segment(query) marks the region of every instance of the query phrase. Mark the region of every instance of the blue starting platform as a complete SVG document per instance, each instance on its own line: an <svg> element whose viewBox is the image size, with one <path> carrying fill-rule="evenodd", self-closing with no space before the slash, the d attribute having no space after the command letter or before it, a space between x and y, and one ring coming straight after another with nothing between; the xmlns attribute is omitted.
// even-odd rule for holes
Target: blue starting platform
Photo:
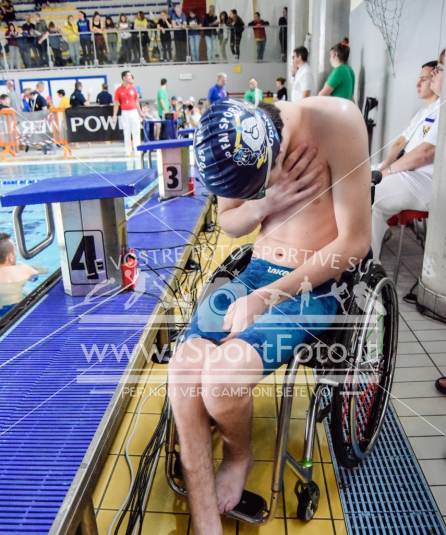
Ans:
<svg viewBox="0 0 446 535"><path fill-rule="evenodd" d="M91 496L95 482L125 410L129 398L124 393L131 376L146 363L146 357L140 349L154 344L160 330L155 319L162 311L161 301L166 289L161 277L168 281L174 277L170 255L146 254L138 293L119 290L104 295L77 297L64 292L62 281L57 282L30 311L3 335L0 351L0 454L2 461L0 472L0 533L64 534L74 533L79 522L79 511L93 511ZM176 265L180 269L185 266L194 236L203 226L210 202L198 184L195 196L178 197L160 204L155 193L132 214L128 221L128 246L147 251L176 250ZM143 171L137 181L120 181L121 186L138 189L150 175ZM47 203L47 197L33 185L32 191Z"/></svg>
<svg viewBox="0 0 446 535"><path fill-rule="evenodd" d="M1 197L1 206L20 206L58 202L69 202L74 201L125 197L136 195L144 189L157 177L153 170L144 169L111 173L98 173L76 176L59 177L35 182L15 191L10 191Z"/></svg>
<svg viewBox="0 0 446 535"><path fill-rule="evenodd" d="M141 144L137 148L138 151L143 152L159 150L165 150L193 146L193 140L189 138L177 138L175 139L149 141Z"/></svg>

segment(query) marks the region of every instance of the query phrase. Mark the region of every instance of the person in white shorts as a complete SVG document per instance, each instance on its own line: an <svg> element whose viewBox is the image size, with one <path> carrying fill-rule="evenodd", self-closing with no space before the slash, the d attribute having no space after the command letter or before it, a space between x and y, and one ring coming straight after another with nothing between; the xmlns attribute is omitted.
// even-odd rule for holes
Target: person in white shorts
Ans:
<svg viewBox="0 0 446 535"><path fill-rule="evenodd" d="M303 98L311 96L314 92L314 84L313 75L309 64L308 63L308 51L306 47L302 46L294 49L292 57L293 61L293 79L291 97L291 102L297 102Z"/></svg>
<svg viewBox="0 0 446 535"><path fill-rule="evenodd" d="M122 84L116 89L114 97L113 122L116 125L118 110L121 108L122 125L124 133L124 139L126 155L130 156L137 153L137 148L141 141L141 120L143 116L139 101L138 91L133 82L133 75L128 71L124 71L121 76L122 80Z"/></svg>
<svg viewBox="0 0 446 535"><path fill-rule="evenodd" d="M372 245L374 260L379 261L383 239L388 227L387 220L392 216L404 210L411 210L428 211L432 193L432 186L433 166L438 129L440 84L434 83L437 61L423 64L417 84L417 91L419 96L425 104L413 117L408 127L391 147L387 156L379 166L383 176L383 180L375 189L375 198L372 211ZM405 155L399 157L403 150Z"/></svg>

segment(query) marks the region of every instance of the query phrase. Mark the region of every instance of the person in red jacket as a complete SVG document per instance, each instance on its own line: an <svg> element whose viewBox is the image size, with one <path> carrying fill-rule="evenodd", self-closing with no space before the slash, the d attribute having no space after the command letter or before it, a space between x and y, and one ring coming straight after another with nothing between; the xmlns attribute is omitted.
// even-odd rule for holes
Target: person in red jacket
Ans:
<svg viewBox="0 0 446 535"><path fill-rule="evenodd" d="M255 12L254 16L254 20L249 23L248 26L253 27L254 36L256 43L257 61L262 61L263 59L266 43L267 38L266 33L265 26L269 26L269 22L262 19L259 12Z"/></svg>
<svg viewBox="0 0 446 535"><path fill-rule="evenodd" d="M118 111L121 107L122 126L124 131L124 141L127 156L136 155L137 151L137 147L140 143L140 138L142 111L140 107L138 91L134 84L133 75L128 71L124 71L121 76L122 78L122 84L115 90L114 100L113 121L116 125Z"/></svg>

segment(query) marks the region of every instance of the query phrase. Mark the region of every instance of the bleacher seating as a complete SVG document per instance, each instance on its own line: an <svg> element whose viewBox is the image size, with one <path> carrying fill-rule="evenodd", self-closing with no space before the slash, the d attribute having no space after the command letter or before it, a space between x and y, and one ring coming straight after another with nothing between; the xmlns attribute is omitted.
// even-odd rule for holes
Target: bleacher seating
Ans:
<svg viewBox="0 0 446 535"><path fill-rule="evenodd" d="M107 16L118 17L121 13L133 16L140 10L147 14L153 13L157 15L167 4L166 0L82 0L78 2L66 1L55 2L51 3L49 8L44 8L41 12L43 18L48 21L52 20L57 23L61 20L65 20L67 16L71 14L76 10L81 10L86 12L87 16L91 17L95 11L99 11L102 16ZM13 3L16 13L17 22L23 22L27 15L35 13L34 0L21 0Z"/></svg>

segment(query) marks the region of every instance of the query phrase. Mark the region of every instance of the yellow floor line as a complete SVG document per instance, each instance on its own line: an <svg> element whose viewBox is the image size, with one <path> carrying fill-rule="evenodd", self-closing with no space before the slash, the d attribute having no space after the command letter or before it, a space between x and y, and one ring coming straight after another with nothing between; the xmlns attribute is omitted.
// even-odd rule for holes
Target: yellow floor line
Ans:
<svg viewBox="0 0 446 535"><path fill-rule="evenodd" d="M141 407L141 401L157 387L158 393L163 394L155 373L165 373L165 365L154 365L144 379L145 383L139 386L128 407L95 490L94 497L99 534L105 535L128 491L130 476L123 452L130 431L138 419L133 439L128 448L134 470L139 462L140 456L152 433L158 420L163 401L163 395L151 395ZM295 519L297 503L294 491L296 479L288 467L284 473L285 491L280 501L274 519L259 529L227 519L223 521L225 535L249 535L253 534L268 535L292 534L307 535L344 535L346 531L339 494L323 424L318 424L315 458L314 478L321 490L321 501L315 517L311 522L305 523ZM268 500L270 490L278 405L277 391L274 387L270 396L256 397L254 401L253 436L254 466L247 483L248 488L261 494ZM184 499L178 498L168 487L164 473L164 451L158 465L151 494L146 509L142 533L153 535L192 535L187 505ZM293 404L289 449L297 456L301 454L308 396L307 378L303 372L301 378L301 387ZM215 268L236 247L253 239L236 240L220 234L217 251L213 259ZM217 439L214 453L217 463L221 456L221 445ZM118 533L125 533L124 528ZM280 382L280 376L275 381Z"/></svg>

